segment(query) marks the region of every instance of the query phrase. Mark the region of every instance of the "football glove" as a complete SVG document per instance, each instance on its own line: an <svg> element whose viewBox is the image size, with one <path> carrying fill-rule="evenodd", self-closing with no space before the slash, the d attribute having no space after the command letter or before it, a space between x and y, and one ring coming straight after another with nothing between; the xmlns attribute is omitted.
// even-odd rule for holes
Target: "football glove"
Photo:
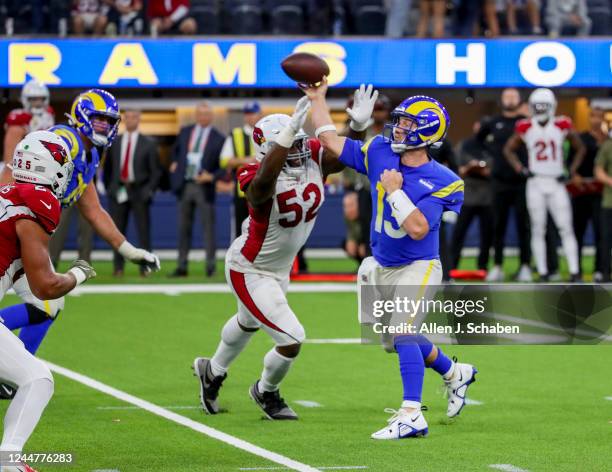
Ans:
<svg viewBox="0 0 612 472"><path fill-rule="evenodd" d="M306 95L298 100L293 114L291 117L289 125L293 132L297 133L301 130L304 125L307 115L309 109L310 109L311 104L310 100Z"/></svg>
<svg viewBox="0 0 612 472"><path fill-rule="evenodd" d="M371 124L371 117L379 92L373 89L372 83L366 87L365 84L361 84L359 89L355 90L352 108L346 108L347 113L351 119L349 126L355 131L360 132L365 130Z"/></svg>
<svg viewBox="0 0 612 472"><path fill-rule="evenodd" d="M126 240L121 244L117 250L122 256L134 263L139 265L147 272L155 272L160 270L160 260L155 254L140 248L136 248Z"/></svg>
<svg viewBox="0 0 612 472"><path fill-rule="evenodd" d="M534 177L534 175L527 167L523 166L519 172L522 177L526 179L528 179L532 177Z"/></svg>
<svg viewBox="0 0 612 472"><path fill-rule="evenodd" d="M87 262L83 260L75 260L72 264L68 272L74 276L76 280L76 286L77 286L92 278L96 277L97 274L94 268Z"/></svg>

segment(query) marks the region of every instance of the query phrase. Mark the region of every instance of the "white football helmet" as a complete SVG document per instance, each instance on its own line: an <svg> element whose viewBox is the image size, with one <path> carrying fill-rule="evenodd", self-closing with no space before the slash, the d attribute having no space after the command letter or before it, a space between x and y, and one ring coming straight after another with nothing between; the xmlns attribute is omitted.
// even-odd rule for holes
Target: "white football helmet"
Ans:
<svg viewBox="0 0 612 472"><path fill-rule="evenodd" d="M29 134L17 144L14 153L12 167L12 174L15 181L38 184L48 186L58 198L62 197L72 177L74 166L67 143L58 135L49 131L36 131Z"/></svg>
<svg viewBox="0 0 612 472"><path fill-rule="evenodd" d="M289 126L290 116L283 114L272 114L260 119L256 124L253 131L253 140L255 147L255 156L258 161L261 161L269 150L272 144L276 141L277 137L285 127ZM305 171L307 161L310 157L311 152L308 143L308 135L301 129L296 133L292 148L287 157L286 162L282 171L291 176L301 176Z"/></svg>
<svg viewBox="0 0 612 472"><path fill-rule="evenodd" d="M34 79L31 79L23 85L21 92L21 102L25 110L35 115L43 113L49 105L50 94L46 85ZM39 106L32 106L31 99L42 98L43 100L43 104Z"/></svg>
<svg viewBox="0 0 612 472"><path fill-rule="evenodd" d="M529 98L529 106L532 116L540 123L544 123L553 118L556 112L557 102L554 94L549 88L538 88L532 92Z"/></svg>

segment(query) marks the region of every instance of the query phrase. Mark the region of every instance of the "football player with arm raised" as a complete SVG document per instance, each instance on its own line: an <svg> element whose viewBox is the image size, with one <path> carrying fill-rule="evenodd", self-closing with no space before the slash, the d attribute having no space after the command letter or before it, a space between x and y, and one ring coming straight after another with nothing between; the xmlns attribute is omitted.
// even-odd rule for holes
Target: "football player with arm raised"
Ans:
<svg viewBox="0 0 612 472"><path fill-rule="evenodd" d="M346 165L370 177L373 210L371 232L372 257L364 259L358 273L358 283L391 288L376 294L382 299L394 299L400 286L417 286L432 295L427 288L441 284L442 270L439 259L439 228L443 211L459 212L463 199L463 181L449 169L428 157L427 149L444 138L450 121L447 112L437 100L423 96L414 96L403 101L392 113L393 121L385 126L384 135L377 135L365 143L339 136L331 126L331 120L325 99L327 84L325 79L319 87L310 87L306 92L312 102L312 120L325 152ZM459 414L465 403L466 390L475 379L476 369L471 365L454 362L422 335L402 334L383 338L385 350L398 353L400 372L404 389L403 401L399 410L395 411L387 426L372 434L373 439L396 439L425 435L429 430L421 410L421 398L425 366L430 367L442 376L448 393L447 416L453 417Z"/></svg>

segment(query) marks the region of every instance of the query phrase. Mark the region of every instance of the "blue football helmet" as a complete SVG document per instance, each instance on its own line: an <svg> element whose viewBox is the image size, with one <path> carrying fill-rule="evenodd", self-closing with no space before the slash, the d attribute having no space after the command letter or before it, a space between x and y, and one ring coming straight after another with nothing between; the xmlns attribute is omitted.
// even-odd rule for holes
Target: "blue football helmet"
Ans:
<svg viewBox="0 0 612 472"><path fill-rule="evenodd" d="M432 145L444 139L450 124L450 118L447 111L441 103L430 97L420 95L407 98L391 112L392 122L386 124L383 130L383 136L386 142L390 143L393 151L398 154L410 149L415 149Z"/></svg>
<svg viewBox="0 0 612 472"><path fill-rule="evenodd" d="M109 147L117 135L120 119L120 113L118 104L114 96L105 90L99 89L91 89L82 93L74 100L69 118L72 126L76 127L81 133L91 140L94 145L99 146ZM108 127L105 132L95 131L92 121L96 117L105 117L108 121Z"/></svg>

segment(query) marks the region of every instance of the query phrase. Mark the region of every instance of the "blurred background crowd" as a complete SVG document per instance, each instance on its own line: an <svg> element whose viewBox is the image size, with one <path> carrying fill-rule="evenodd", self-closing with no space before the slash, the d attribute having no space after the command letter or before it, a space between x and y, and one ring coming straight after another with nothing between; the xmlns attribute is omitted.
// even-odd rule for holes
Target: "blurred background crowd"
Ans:
<svg viewBox="0 0 612 472"><path fill-rule="evenodd" d="M512 35L566 36L611 35L612 6L610 0L0 0L0 27L6 35L24 34L95 35L227 35L385 35L389 37L464 37Z"/></svg>

